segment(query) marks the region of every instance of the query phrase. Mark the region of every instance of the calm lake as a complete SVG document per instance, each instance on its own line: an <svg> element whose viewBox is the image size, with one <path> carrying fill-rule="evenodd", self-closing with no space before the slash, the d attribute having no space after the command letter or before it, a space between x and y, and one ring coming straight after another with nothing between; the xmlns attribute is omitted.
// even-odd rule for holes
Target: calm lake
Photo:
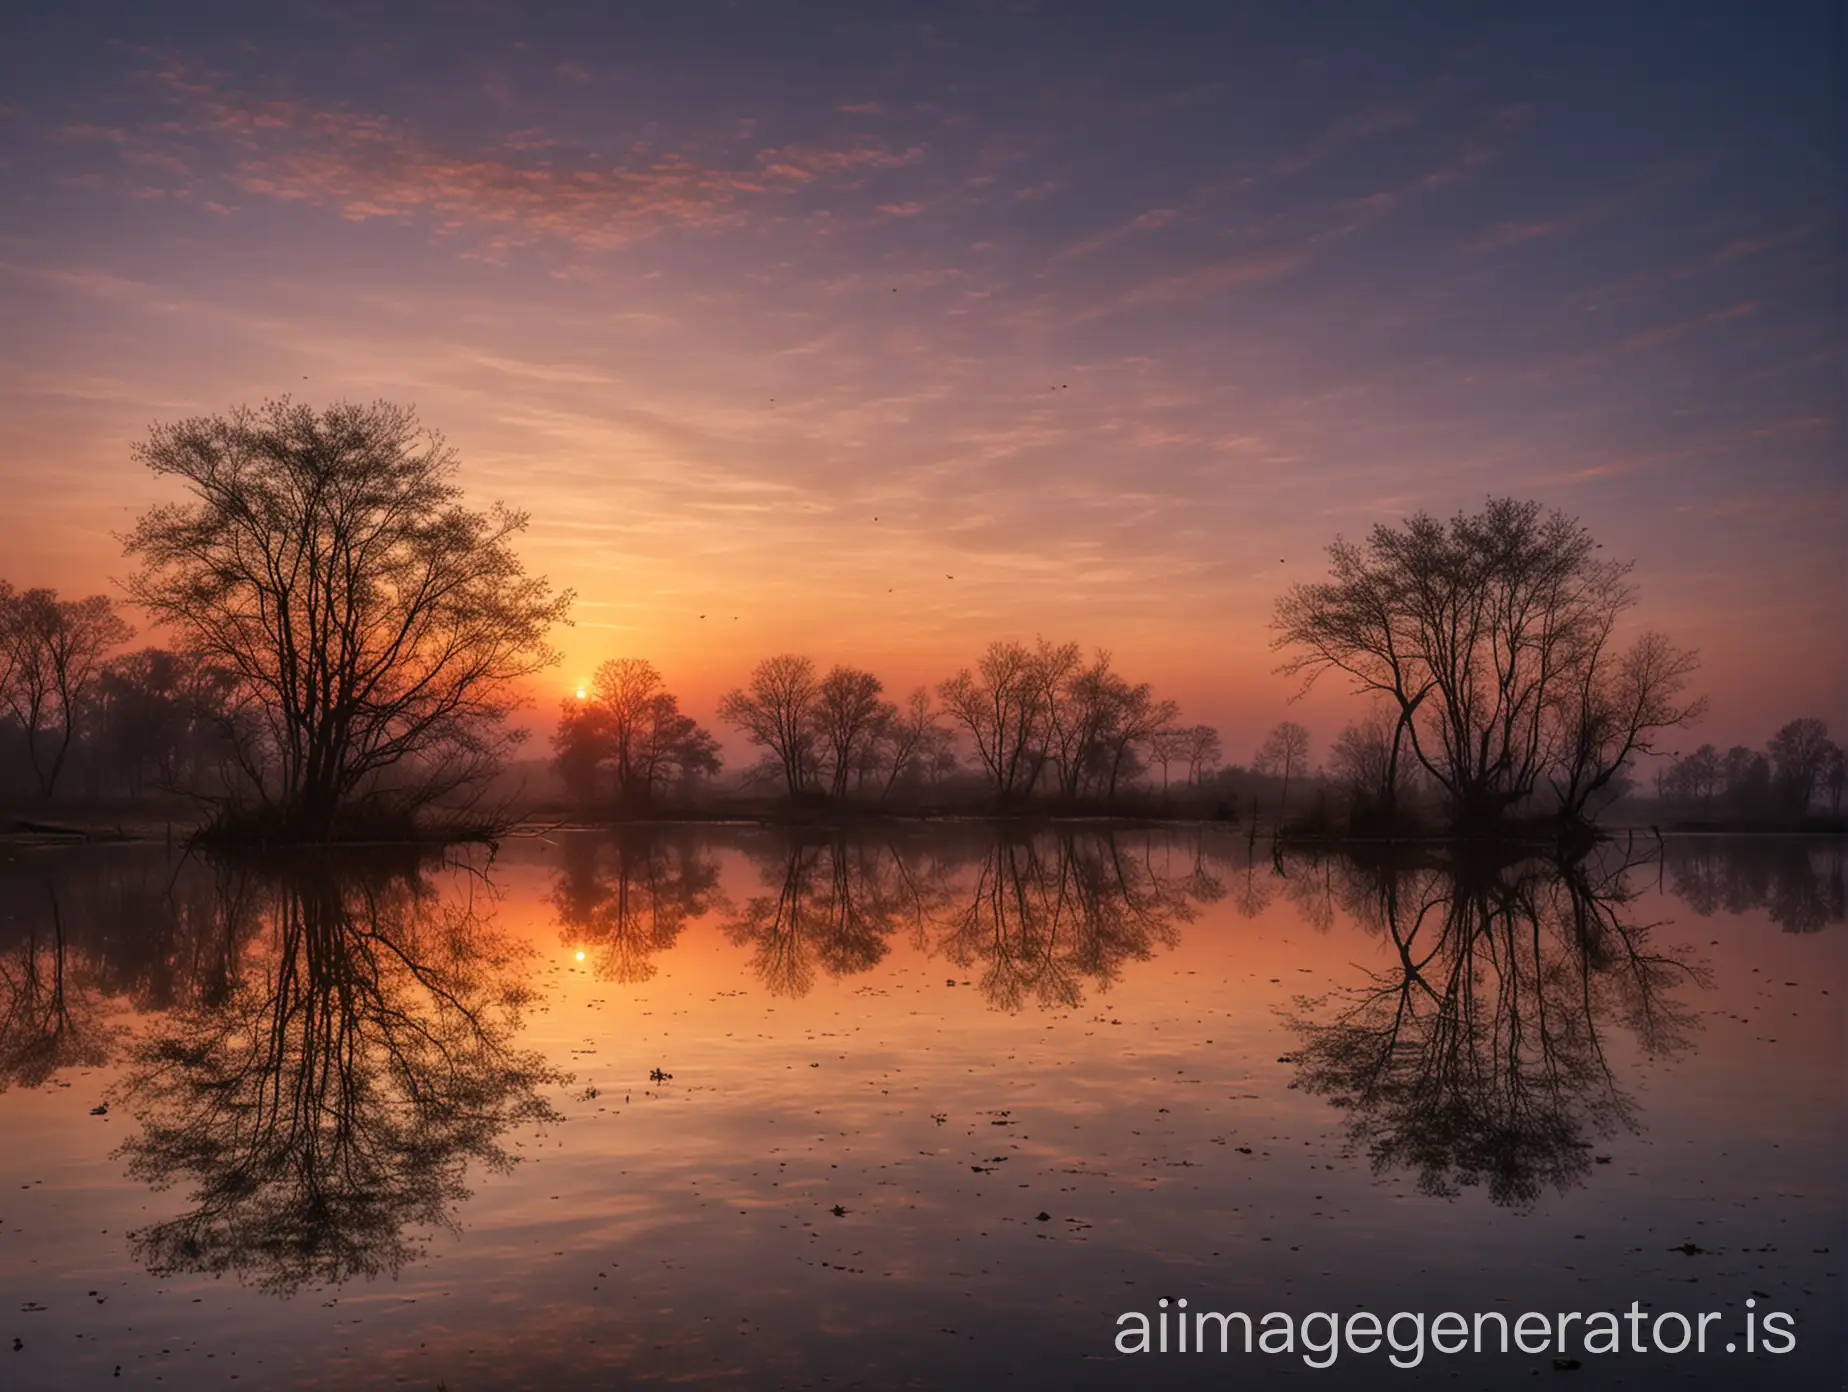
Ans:
<svg viewBox="0 0 1848 1392"><path fill-rule="evenodd" d="M753 1386L1533 1385L1534 1374L1575 1386L1839 1387L1844 1372L1846 875L1841 841L1639 837L1569 870L1540 861L1462 876L1430 865L1286 859L1221 829L998 833L978 824L796 838L759 828L550 833L442 863L360 856L237 867L142 847L0 850L0 1386L577 1388L678 1380ZM1118 1316L1186 1298L1194 1312L1505 1312L1718 1312L1707 1353L1491 1354L1426 1352L1413 1370L1343 1347L1327 1369L1293 1353L1119 1353ZM1794 1350L1744 1352L1747 1303L1794 1316Z"/></svg>

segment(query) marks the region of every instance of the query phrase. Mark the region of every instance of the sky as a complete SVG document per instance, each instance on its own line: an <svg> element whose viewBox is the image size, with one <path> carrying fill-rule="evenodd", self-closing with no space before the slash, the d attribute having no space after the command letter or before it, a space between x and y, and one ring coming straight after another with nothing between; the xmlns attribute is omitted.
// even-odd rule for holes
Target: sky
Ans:
<svg viewBox="0 0 1848 1392"><path fill-rule="evenodd" d="M126 571L115 535L171 491L129 457L152 424L280 397L408 402L458 450L467 497L526 510L525 560L578 597L561 664L535 690L548 709L610 656L647 656L701 717L764 656L787 649L873 669L894 696L972 662L991 638L1077 640L1221 730L1235 761L1286 715L1328 739L1357 704L1335 684L1294 706L1267 625L1285 586L1320 575L1328 542L1425 510L1445 516L1507 494L1570 511L1634 569L1642 625L1699 649L1712 710L1692 738L1755 743L1799 713L1848 729L1848 484L1844 480L1844 42L1837 4L916 4L205 4L12 6L0 46L0 578L72 592L110 591Z"/></svg>

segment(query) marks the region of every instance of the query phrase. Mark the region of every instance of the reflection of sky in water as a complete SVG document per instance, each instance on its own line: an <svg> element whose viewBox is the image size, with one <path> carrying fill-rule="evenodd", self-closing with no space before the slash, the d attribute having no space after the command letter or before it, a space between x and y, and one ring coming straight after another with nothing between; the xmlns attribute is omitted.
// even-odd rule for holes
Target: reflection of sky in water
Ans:
<svg viewBox="0 0 1848 1392"><path fill-rule="evenodd" d="M447 988L491 1029L509 985L530 989L517 1034L488 1040L510 1060L536 1050L573 1080L539 1089L563 1121L525 1113L499 1072L485 1085L450 1053L387 1067L357 1110L388 1100L400 1164L427 1163L444 1181L408 1207L398 1274L266 1294L259 1262L238 1277L147 1273L126 1237L189 1213L194 1181L155 1191L123 1176L143 1114L121 1091L122 1059L142 1059L176 1020L222 1019L288 959L274 927L232 921L230 883L138 857L19 856L0 866L9 1090L0 1097L0 1294L24 1351L9 1355L7 1386L52 1387L95 1374L291 1384L554 1385L715 1374L757 1384L1026 1376L1068 1383L1309 1373L1297 1360L1122 1364L1109 1350L1115 1314L1185 1294L1196 1309L1624 1309L1738 1310L1753 1290L1798 1315L1799 1351L1775 1364L1782 1385L1823 1385L1838 1354L1843 953L1840 847L1682 842L1620 879L1509 874L1475 895L1427 872L1382 879L1336 864L1274 866L1231 838L1139 833L991 844L969 829L793 847L764 833L509 844L489 878L436 876L417 931L395 930L426 977L374 969L373 1016ZM403 1118L432 1077L508 1114L495 1136L420 1133ZM1512 1383L1548 1358L1429 1358L1420 1376ZM1745 1366L1682 1357L1673 1375L1736 1386ZM1381 1373L1376 1360L1347 1355L1321 1381ZM1631 1357L1579 1376L1636 1378L1652 1371ZM521 1162L497 1173L476 1139Z"/></svg>

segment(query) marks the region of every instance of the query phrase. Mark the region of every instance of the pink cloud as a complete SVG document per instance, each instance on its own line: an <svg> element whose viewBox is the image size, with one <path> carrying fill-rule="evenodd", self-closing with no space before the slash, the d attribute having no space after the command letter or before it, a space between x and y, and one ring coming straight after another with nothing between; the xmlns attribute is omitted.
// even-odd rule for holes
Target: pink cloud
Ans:
<svg viewBox="0 0 1848 1392"><path fill-rule="evenodd" d="M564 148L537 129L519 129L485 150L461 151L441 147L402 122L378 115L221 93L175 73L164 80L187 108L189 119L165 125L174 135L220 135L233 146L227 181L244 192L327 209L351 221L385 218L428 221L441 233L486 232L497 251L550 238L591 250L633 244L669 227L712 229L740 224L749 200L831 181L851 187L857 177L914 163L924 155L922 145L896 151L866 139L840 148L792 145L761 150L755 168L714 166L677 153L653 155L633 149L623 165L523 157ZM175 160L170 141L138 157L150 165ZM894 202L881 211L910 208Z"/></svg>

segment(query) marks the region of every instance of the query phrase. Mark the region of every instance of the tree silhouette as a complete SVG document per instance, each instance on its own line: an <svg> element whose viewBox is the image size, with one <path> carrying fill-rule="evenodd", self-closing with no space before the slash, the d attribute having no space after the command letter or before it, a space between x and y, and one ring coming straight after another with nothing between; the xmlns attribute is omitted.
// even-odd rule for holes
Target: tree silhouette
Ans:
<svg viewBox="0 0 1848 1392"><path fill-rule="evenodd" d="M41 794L48 798L53 794L103 669L106 653L129 640L133 631L107 596L98 595L75 601L60 600L53 589L34 589L15 594L9 586L0 585L0 701L21 725L28 757Z"/></svg>
<svg viewBox="0 0 1848 1392"><path fill-rule="evenodd" d="M1762 812L1771 798L1772 786L1771 766L1765 755L1742 745L1734 745L1720 760L1726 800L1735 811L1748 814Z"/></svg>
<svg viewBox="0 0 1848 1392"><path fill-rule="evenodd" d="M1772 785L1787 810L1800 814L1807 811L1827 770L1833 745L1829 739L1826 723L1819 718L1805 717L1786 722L1768 742L1767 750L1772 763Z"/></svg>
<svg viewBox="0 0 1848 1392"><path fill-rule="evenodd" d="M1196 783L1218 765L1222 756L1222 740L1216 729L1204 724L1197 724L1186 729L1185 756L1188 768L1188 781L1190 786Z"/></svg>
<svg viewBox="0 0 1848 1392"><path fill-rule="evenodd" d="M883 684L870 672L837 665L821 680L817 688L813 714L818 744L830 774L830 795L838 800L846 795L853 774L863 768L882 731L897 715L896 708L880 699Z"/></svg>
<svg viewBox="0 0 1848 1392"><path fill-rule="evenodd" d="M889 798L895 785L902 779L922 772L928 775L932 764L948 751L952 738L949 732L940 727L929 688L920 686L911 692L902 708L892 708L879 731L879 757L888 774L880 793L881 802Z"/></svg>
<svg viewBox="0 0 1848 1392"><path fill-rule="evenodd" d="M1713 744L1703 744L1690 754L1671 765L1665 776L1663 790L1666 795L1685 798L1699 802L1704 815L1710 812L1713 797L1725 785L1725 774L1720 753Z"/></svg>
<svg viewBox="0 0 1848 1392"><path fill-rule="evenodd" d="M1283 818L1292 773L1303 769L1307 762L1310 746L1310 737L1307 729L1295 721L1283 721L1272 730L1254 757L1253 766L1257 772L1281 777L1278 813L1279 822Z"/></svg>
<svg viewBox="0 0 1848 1392"><path fill-rule="evenodd" d="M1042 639L1036 652L1014 642L992 642L973 672L966 668L939 685L938 692L951 718L969 734L980 763L1002 805L1012 804L1030 794L1047 756L1046 746L1052 711L1051 693L1079 659L1075 643L1056 648Z"/></svg>
<svg viewBox="0 0 1848 1392"><path fill-rule="evenodd" d="M1447 524L1421 512L1399 527L1376 526L1363 545L1338 539L1329 549L1331 579L1293 586L1276 604L1274 646L1290 654L1280 670L1302 677L1305 689L1326 672L1339 671L1360 690L1389 700L1414 756L1448 796L1458 826L1492 824L1547 783L1566 819L1580 819L1634 756L1653 753L1659 732L1697 719L1705 703L1681 697L1697 659L1656 634L1644 634L1626 651L1615 647L1618 622L1637 600L1627 564L1598 559L1592 534L1574 518L1509 499L1493 499L1477 515L1460 514Z"/></svg>
<svg viewBox="0 0 1848 1392"><path fill-rule="evenodd" d="M776 763L787 792L793 799L811 790L819 774L815 714L819 691L812 660L798 655L780 654L758 663L746 687L727 692L719 704L719 717L745 733L751 742L767 750Z"/></svg>
<svg viewBox="0 0 1848 1392"><path fill-rule="evenodd" d="M633 810L648 807L667 784L716 772L721 764L716 739L679 710L677 697L665 689L660 673L646 659L612 659L600 665L585 696L563 702L560 724L554 736L555 765L574 794L587 800L595 797L598 772L608 771L613 781L617 807Z"/></svg>
<svg viewBox="0 0 1848 1392"><path fill-rule="evenodd" d="M556 660L547 631L565 618L571 597L526 574L511 545L527 519L496 504L485 513L464 507L456 482L457 456L405 408L339 403L321 414L286 400L156 427L135 454L150 470L183 483L192 502L158 506L142 516L125 543L142 567L127 584L135 600L178 636L187 660L230 674L228 734L235 740L245 805L225 806L224 823L254 822L266 836L326 840L362 812L402 819L461 789L478 786L520 734L503 720L520 702L516 684Z"/></svg>

